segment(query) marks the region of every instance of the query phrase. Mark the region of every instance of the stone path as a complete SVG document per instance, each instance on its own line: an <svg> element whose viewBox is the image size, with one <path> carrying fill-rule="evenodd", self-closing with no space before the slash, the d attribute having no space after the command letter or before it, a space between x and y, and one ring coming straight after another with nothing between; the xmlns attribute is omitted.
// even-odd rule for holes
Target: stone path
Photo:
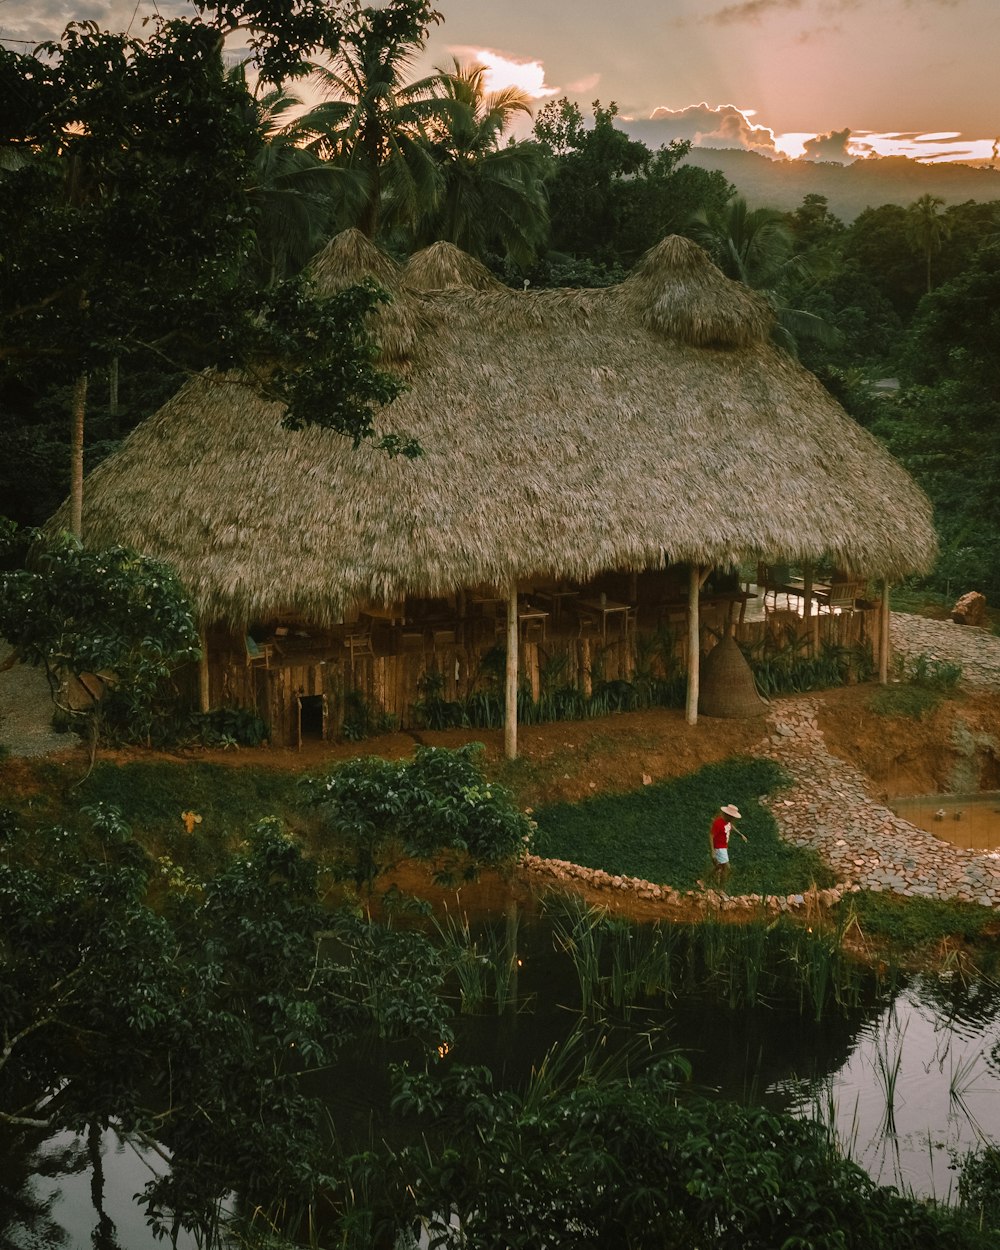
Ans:
<svg viewBox="0 0 1000 1250"><path fill-rule="evenodd" d="M668 909L693 905L711 910L760 909L787 911L837 903L846 893L862 890L889 891L908 896L950 898L1000 908L1000 853L958 849L897 816L869 793L867 780L853 766L829 753L817 721L817 700L802 696L780 700L767 715L768 732L752 753L776 760L793 780L791 786L769 804L781 835L791 843L814 849L837 873L838 885L812 894L781 896L732 896L711 889L681 892L643 880L617 876L560 861L526 857L528 871L569 884L576 880L604 891L626 891ZM961 664L966 685L1000 686L1000 639L988 631L896 613L891 618L893 654L911 660L919 656Z"/></svg>
<svg viewBox="0 0 1000 1250"><path fill-rule="evenodd" d="M788 795L770 804L782 836L792 843L813 848L835 871L843 886L929 897L952 898L1000 907L1000 853L955 848L894 814L869 793L864 777L851 765L828 752L816 720L816 702L805 696L780 702L769 716L769 734L754 753L777 760L794 780ZM919 655L962 664L964 683L972 685L1000 685L1000 638L984 630L896 613L891 618L893 653L912 659Z"/></svg>
<svg viewBox="0 0 1000 1250"><path fill-rule="evenodd" d="M75 735L55 732L52 727L53 705L44 669L25 664L18 664L0 672L0 744L13 756L40 756L71 749L79 744L79 739ZM10 646L0 638L0 664L10 655Z"/></svg>

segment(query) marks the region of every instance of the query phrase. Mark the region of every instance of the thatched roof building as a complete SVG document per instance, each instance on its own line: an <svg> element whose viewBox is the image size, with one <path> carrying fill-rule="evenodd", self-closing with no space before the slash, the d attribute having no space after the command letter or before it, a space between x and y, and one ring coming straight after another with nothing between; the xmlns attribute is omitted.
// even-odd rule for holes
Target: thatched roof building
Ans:
<svg viewBox="0 0 1000 1250"><path fill-rule="evenodd" d="M227 619L237 626L294 608L320 622L336 621L355 602L386 602L482 583L502 586L545 573L585 580L605 570L639 570L669 561L721 566L751 559L813 561L825 555L855 574L895 577L930 567L936 547L928 499L876 441L845 414L813 376L769 342L771 311L758 296L725 278L696 245L674 236L657 245L622 284L599 290L510 291L473 260L442 243L416 255L403 271L354 231L333 240L314 265L317 282L329 292L370 273L395 296L377 315L376 331L386 363L402 370L410 389L381 415L380 427L418 438L425 455L416 461L397 459L322 430L284 431L281 406L261 400L240 378L205 375L189 383L87 478L83 530L88 543L124 542L172 563L206 620Z"/></svg>

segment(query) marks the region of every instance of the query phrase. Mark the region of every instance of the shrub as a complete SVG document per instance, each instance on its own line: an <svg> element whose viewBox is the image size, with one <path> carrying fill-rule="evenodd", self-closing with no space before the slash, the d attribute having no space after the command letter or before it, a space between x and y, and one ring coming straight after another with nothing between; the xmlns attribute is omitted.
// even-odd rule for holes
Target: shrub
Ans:
<svg viewBox="0 0 1000 1250"><path fill-rule="evenodd" d="M455 750L420 747L412 761L390 761L371 756L349 761L325 778L306 780L311 802L321 809L330 830L338 836L346 856L341 868L359 886L370 886L391 850L398 847L410 856L429 859L441 854L467 855L474 863L501 863L522 853L533 828L507 789L485 780L479 758L483 745L472 743Z"/></svg>

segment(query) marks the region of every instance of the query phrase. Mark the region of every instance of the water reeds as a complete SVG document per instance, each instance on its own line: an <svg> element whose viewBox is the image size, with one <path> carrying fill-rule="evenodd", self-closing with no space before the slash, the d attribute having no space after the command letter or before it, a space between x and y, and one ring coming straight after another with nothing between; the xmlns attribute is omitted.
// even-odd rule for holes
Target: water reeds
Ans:
<svg viewBox="0 0 1000 1250"><path fill-rule="evenodd" d="M595 1008L624 1010L660 999L667 1005L676 992L710 992L728 1001L731 1008L749 1008L765 1003L795 1003L818 1022L834 1006L842 1010L858 1006L871 986L871 976L844 954L842 928L807 927L766 913L748 923L730 924L711 914L693 924L639 924L615 917L571 897L550 901L547 908L556 946L571 958L580 991L580 1008L585 1015Z"/></svg>

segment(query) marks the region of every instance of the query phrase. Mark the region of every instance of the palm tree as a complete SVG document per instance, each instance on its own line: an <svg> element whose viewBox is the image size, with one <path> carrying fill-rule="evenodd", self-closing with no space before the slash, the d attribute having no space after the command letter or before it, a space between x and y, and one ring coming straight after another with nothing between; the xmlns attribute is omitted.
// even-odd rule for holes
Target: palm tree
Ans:
<svg viewBox="0 0 1000 1250"><path fill-rule="evenodd" d="M442 186L436 203L425 213L418 227L422 243L444 239L477 256L494 246L522 265L529 263L547 231L547 209L542 178L544 158L540 145L532 141L501 143L517 113L531 116L529 98L514 86L489 94L485 89L486 68L478 63L462 67L456 58L451 70L439 69L442 98L440 114L428 127Z"/></svg>
<svg viewBox="0 0 1000 1250"><path fill-rule="evenodd" d="M324 160L351 170L363 181L363 193L354 223L370 238L376 237L387 219L413 223L437 194L436 170L425 138L425 124L440 108L436 95L440 82L438 74L405 85L403 76L426 39L425 31L398 30L387 21L388 10L354 8L346 19L339 49L330 67L314 66L314 78L328 98L300 118L294 129L297 138L305 138L309 149Z"/></svg>
<svg viewBox="0 0 1000 1250"><path fill-rule="evenodd" d="M931 263L933 255L941 249L943 241L949 237L951 229L950 224L940 211L946 202L941 198L928 193L913 202L906 210L906 230L908 239L915 251L924 256L926 267L926 288L928 293L932 290Z"/></svg>
<svg viewBox="0 0 1000 1250"><path fill-rule="evenodd" d="M793 255L793 236L782 212L767 208L750 210L744 197L733 197L720 212L710 213L700 209L692 216L689 229L691 236L705 248L722 271L729 277L757 291L767 299L774 309L776 320L772 335L775 342L793 356L797 356L797 343L800 338L808 338L829 345L837 338L836 330L819 316L790 306L781 291L782 285L793 272L805 273L803 263Z"/></svg>
<svg viewBox="0 0 1000 1250"><path fill-rule="evenodd" d="M323 160L299 145L296 119L286 119L304 106L297 96L276 88L264 94L254 103L263 141L253 161L252 181L247 190L255 220L255 259L260 278L269 285L301 270L341 221L345 223L356 213L363 198L360 180L349 171Z"/></svg>

